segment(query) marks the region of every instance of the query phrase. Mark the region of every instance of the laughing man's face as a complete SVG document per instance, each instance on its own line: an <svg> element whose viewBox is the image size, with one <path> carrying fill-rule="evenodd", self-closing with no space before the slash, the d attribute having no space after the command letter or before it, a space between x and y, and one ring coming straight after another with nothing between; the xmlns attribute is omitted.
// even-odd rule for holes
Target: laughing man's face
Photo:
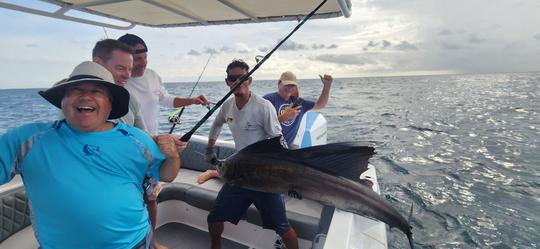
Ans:
<svg viewBox="0 0 540 249"><path fill-rule="evenodd" d="M107 88L98 83L88 82L83 82L75 85L66 87L64 96L61 103L62 110L67 122L75 129L79 131L88 132L102 131L108 129L107 120L112 109L112 98Z"/></svg>

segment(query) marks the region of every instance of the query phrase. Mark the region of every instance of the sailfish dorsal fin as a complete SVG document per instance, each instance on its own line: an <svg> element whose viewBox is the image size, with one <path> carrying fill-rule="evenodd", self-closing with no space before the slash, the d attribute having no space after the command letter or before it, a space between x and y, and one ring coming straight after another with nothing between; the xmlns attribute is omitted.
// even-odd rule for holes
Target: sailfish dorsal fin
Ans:
<svg viewBox="0 0 540 249"><path fill-rule="evenodd" d="M282 136L278 136L273 138L262 140L256 143L250 145L241 150L240 152L251 153L259 154L261 153L270 154L283 152L288 150L284 147L284 143L286 147L286 145L285 141Z"/></svg>
<svg viewBox="0 0 540 249"><path fill-rule="evenodd" d="M289 150L283 147L284 140L280 136L269 139L263 140L242 149L239 153L246 153L257 154L262 158L281 160L297 163L299 165L310 167L331 175L344 177L356 181L358 181L361 174L367 170L368 161L375 153L374 148L369 146L363 146L352 143L335 143L310 147L294 150Z"/></svg>
<svg viewBox="0 0 540 249"><path fill-rule="evenodd" d="M291 157L297 162L310 167L315 168L321 171L332 175L344 177L356 181L358 181L361 174L367 170L368 161L375 153L374 148L369 146L362 146L352 143L335 143L331 144L309 147L292 151Z"/></svg>

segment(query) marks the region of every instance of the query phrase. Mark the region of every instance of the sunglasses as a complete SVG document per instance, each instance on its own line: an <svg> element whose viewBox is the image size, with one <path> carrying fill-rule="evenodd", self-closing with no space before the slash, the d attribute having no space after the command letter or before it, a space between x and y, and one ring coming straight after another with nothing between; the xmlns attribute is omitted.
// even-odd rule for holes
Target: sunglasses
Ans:
<svg viewBox="0 0 540 249"><path fill-rule="evenodd" d="M231 82L235 82L237 80L244 75L228 75L227 77L227 81Z"/></svg>

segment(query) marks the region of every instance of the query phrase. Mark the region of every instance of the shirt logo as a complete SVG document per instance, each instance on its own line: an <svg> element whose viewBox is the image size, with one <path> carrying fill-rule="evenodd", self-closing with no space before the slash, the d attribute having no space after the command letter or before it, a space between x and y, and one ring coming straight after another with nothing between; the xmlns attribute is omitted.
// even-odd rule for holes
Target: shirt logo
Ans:
<svg viewBox="0 0 540 249"><path fill-rule="evenodd" d="M101 152L99 147L94 145L89 145L87 144L83 146L83 152L88 156L100 156Z"/></svg>
<svg viewBox="0 0 540 249"><path fill-rule="evenodd" d="M278 116L282 115L283 114L290 108L290 104L287 103L280 106L278 112ZM295 122L296 118L297 117L292 118L294 119L288 120L281 122L281 125L286 126L290 126Z"/></svg>
<svg viewBox="0 0 540 249"><path fill-rule="evenodd" d="M252 124L248 121L245 126L244 129L247 130L253 130L257 129L256 125L254 124Z"/></svg>

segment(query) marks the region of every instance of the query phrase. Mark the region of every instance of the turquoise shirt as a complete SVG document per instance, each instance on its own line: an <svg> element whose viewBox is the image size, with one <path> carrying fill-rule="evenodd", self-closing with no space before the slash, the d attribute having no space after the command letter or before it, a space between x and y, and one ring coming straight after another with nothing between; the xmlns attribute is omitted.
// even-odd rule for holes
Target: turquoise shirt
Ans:
<svg viewBox="0 0 540 249"><path fill-rule="evenodd" d="M0 184L9 181L15 173L21 174L31 204L35 219L36 236L42 248L98 248L102 249L115 248L131 248L143 239L149 230L149 218L144 204L142 183L147 171L155 178L159 180L159 168L164 157L155 143L146 133L134 127L120 123L116 124L114 128L106 131L85 133L76 131L64 121L58 121L54 123L40 123L25 125L10 131L0 137ZM21 145L34 134L38 134L31 148L17 167L14 163L17 153L21 151Z"/></svg>

